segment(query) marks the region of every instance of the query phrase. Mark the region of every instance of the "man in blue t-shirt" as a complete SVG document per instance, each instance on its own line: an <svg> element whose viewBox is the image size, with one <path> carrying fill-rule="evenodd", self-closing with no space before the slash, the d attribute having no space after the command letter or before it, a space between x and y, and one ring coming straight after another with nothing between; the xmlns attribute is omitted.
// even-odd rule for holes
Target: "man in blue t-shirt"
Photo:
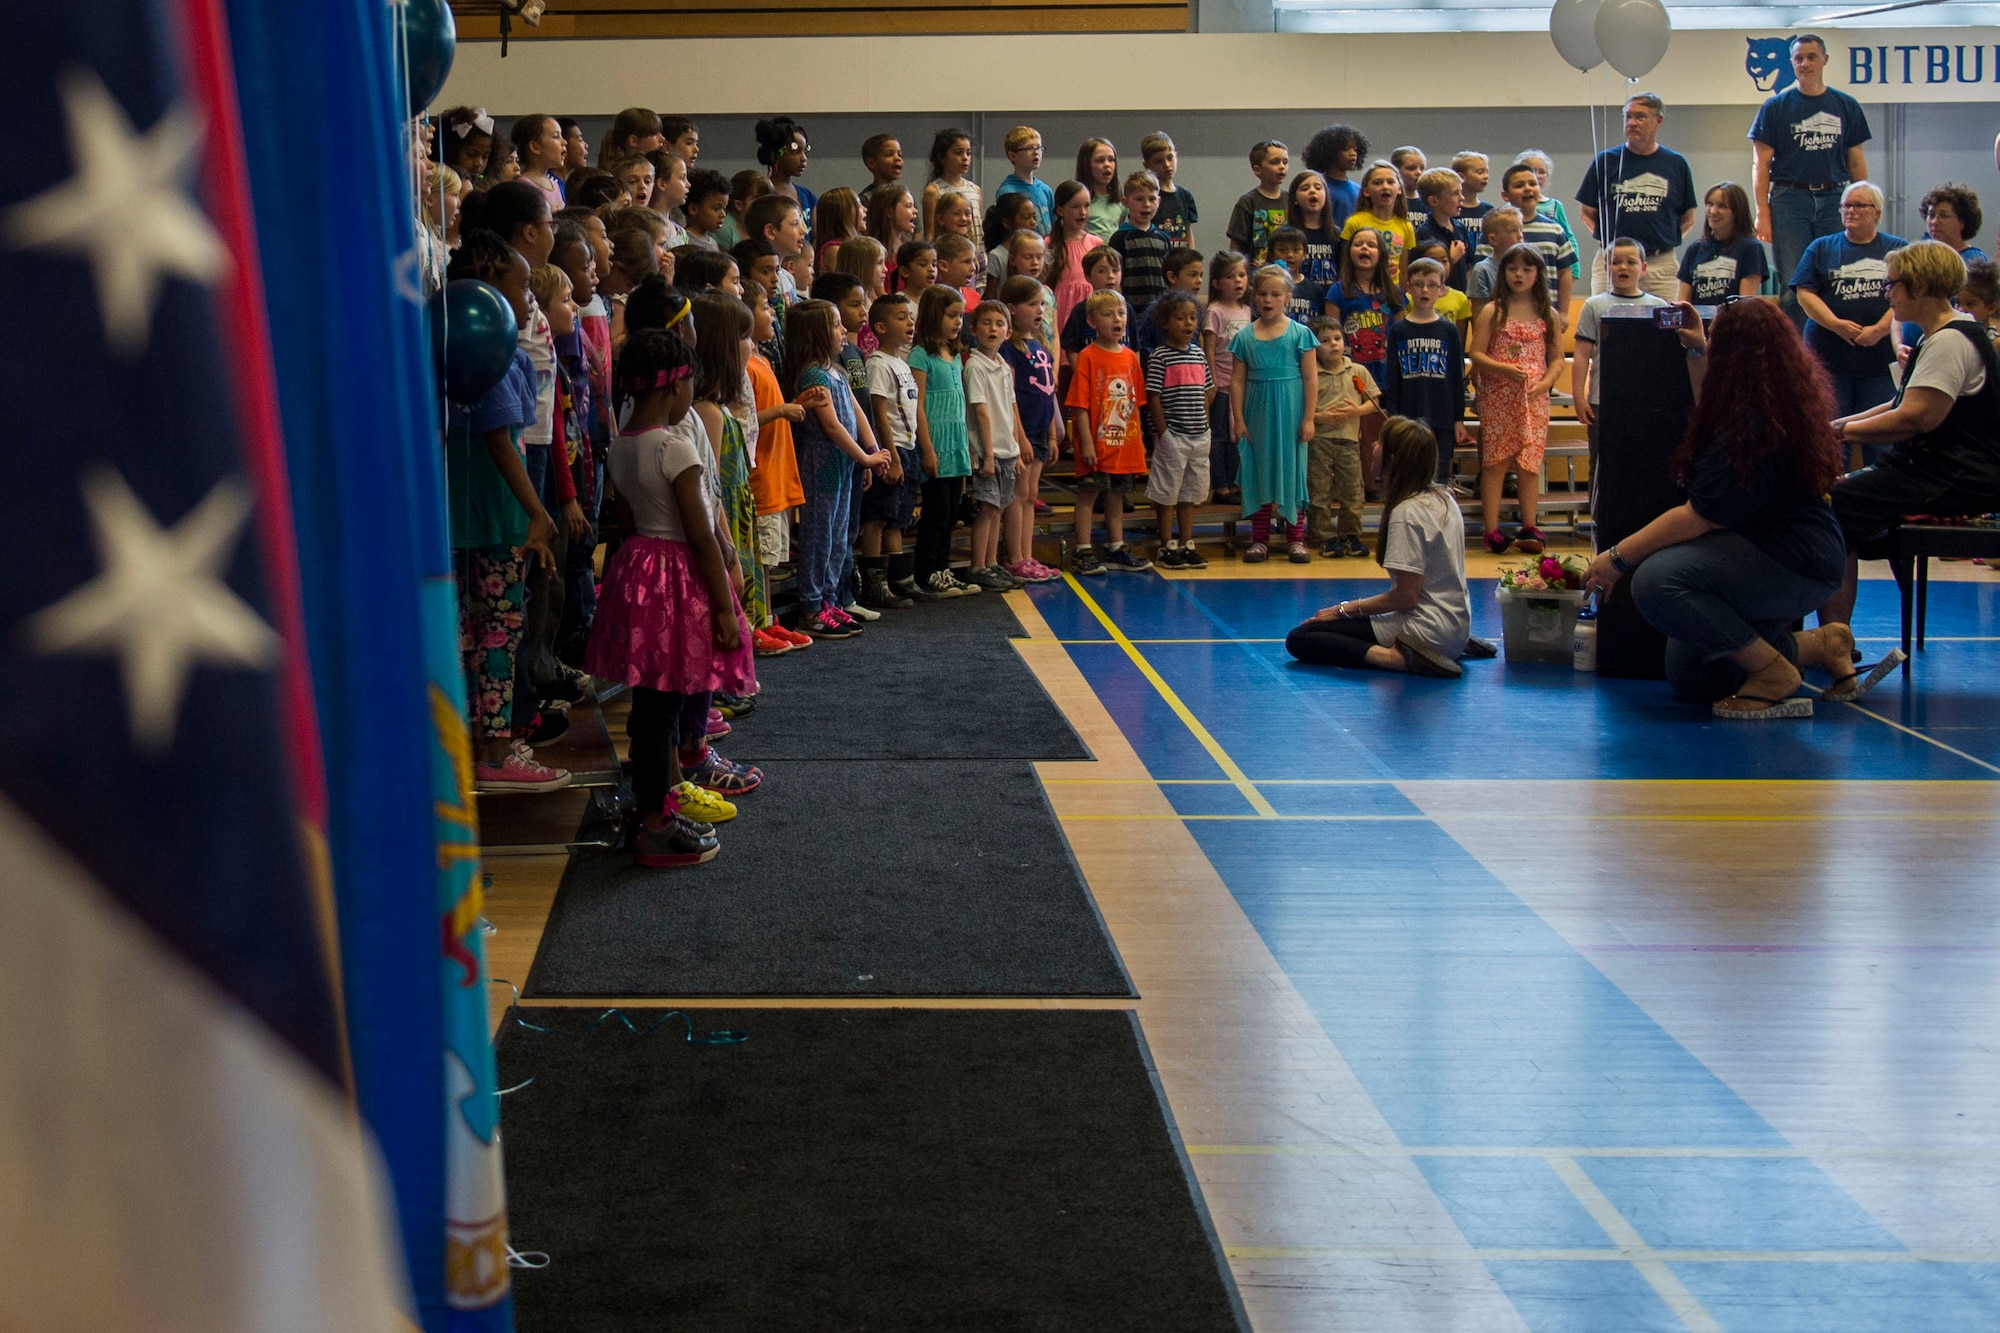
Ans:
<svg viewBox="0 0 2000 1333"><path fill-rule="evenodd" d="M1789 280L1810 242L1843 230L1838 204L1845 184L1868 178L1863 146L1872 136L1860 104L1851 95L1827 87L1824 74L1828 57L1823 39L1805 33L1790 40L1790 59L1797 83L1764 101L1749 132L1754 151L1752 198L1757 239L1773 244L1776 277L1782 284L1782 304L1801 328L1805 319Z"/></svg>
<svg viewBox="0 0 2000 1333"><path fill-rule="evenodd" d="M1664 121L1664 104L1657 95L1641 91L1628 99L1624 108L1625 145L1600 152L1587 169L1576 195L1584 220L1601 247L1592 262L1592 293L1611 290L1604 253L1614 239L1626 238L1639 242L1647 255L1647 266L1640 287L1670 302L1678 297L1677 249L1695 220L1698 200L1689 166L1684 156L1658 144L1658 132Z"/></svg>

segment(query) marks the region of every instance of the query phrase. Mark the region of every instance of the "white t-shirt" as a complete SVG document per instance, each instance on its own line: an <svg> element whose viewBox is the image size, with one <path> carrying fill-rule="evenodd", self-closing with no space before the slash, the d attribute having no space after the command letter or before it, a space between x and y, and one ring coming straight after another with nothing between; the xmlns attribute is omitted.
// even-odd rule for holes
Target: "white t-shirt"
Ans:
<svg viewBox="0 0 2000 1333"><path fill-rule="evenodd" d="M552 330L548 319L530 293L528 317L520 326L517 345L528 354L535 373L536 421L524 428L522 438L523 445L548 445L552 442L556 373L556 364Z"/></svg>
<svg viewBox="0 0 2000 1333"><path fill-rule="evenodd" d="M707 468L706 452L696 435L682 429L657 428L634 434L618 434L611 440L607 468L618 492L628 503L639 535L685 542L687 529L672 482L690 467ZM692 410L683 421L695 421L697 431L703 429ZM709 521L705 512L699 519L705 524Z"/></svg>
<svg viewBox="0 0 2000 1333"><path fill-rule="evenodd" d="M1645 292L1632 296L1620 296L1608 291L1590 296L1584 302L1580 310L1575 338L1579 342L1588 342L1594 345L1600 342L1600 327L1606 311L1615 305L1626 305L1644 308L1665 306L1671 304L1653 293ZM1589 390L1589 403L1594 406L1601 401L1602 364L1593 364Z"/></svg>
<svg viewBox="0 0 2000 1333"><path fill-rule="evenodd" d="M1434 487L1399 504L1390 516L1384 565L1387 570L1419 573L1424 579L1417 606L1410 611L1384 613L1372 617L1376 638L1384 646L1393 646L1397 637L1409 637L1454 660L1463 652L1470 633L1469 593L1465 574L1464 518L1457 503L1446 490Z"/></svg>
<svg viewBox="0 0 2000 1333"><path fill-rule="evenodd" d="M887 403L890 439L884 443L900 449L915 449L919 394L912 372L903 358L878 350L867 357L865 365L866 386L872 403ZM877 424L871 419L871 430Z"/></svg>
<svg viewBox="0 0 2000 1333"><path fill-rule="evenodd" d="M1915 373L1907 379L1903 389L1922 387L1941 393L1954 400L1981 391L1985 383L1985 373L1981 357L1971 341L1959 332L1942 330L1924 338L1917 356Z"/></svg>
<svg viewBox="0 0 2000 1333"><path fill-rule="evenodd" d="M1016 439L1016 411L1012 370L1005 360L997 356L990 356L975 348L964 357L962 373L967 404L982 403L986 405L993 456L997 459L1014 459L1019 457L1019 446Z"/></svg>

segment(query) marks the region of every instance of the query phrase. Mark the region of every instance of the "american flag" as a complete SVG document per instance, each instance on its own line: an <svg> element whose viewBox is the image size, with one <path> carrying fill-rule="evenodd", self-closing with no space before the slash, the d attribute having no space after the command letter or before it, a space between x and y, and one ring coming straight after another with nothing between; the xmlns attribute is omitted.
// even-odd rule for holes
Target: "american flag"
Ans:
<svg viewBox="0 0 2000 1333"><path fill-rule="evenodd" d="M412 1309L377 1158L355 1115L338 992L334 911L323 840L325 801L305 659L281 442L219 0L68 0L10 6L0 61L0 116L13 132L0 199L0 296L9 312L6 475L23 510L0 541L0 1079L1 1326L39 1329L406 1330Z"/></svg>

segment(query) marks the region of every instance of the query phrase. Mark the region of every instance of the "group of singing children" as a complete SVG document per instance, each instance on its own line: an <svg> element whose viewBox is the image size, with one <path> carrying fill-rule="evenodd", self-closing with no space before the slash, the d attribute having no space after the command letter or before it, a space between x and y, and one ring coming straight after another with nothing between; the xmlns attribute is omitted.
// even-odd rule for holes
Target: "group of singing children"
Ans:
<svg viewBox="0 0 2000 1333"><path fill-rule="evenodd" d="M1362 554L1362 505L1380 483L1380 425L1397 414L1426 424L1439 441L1439 482L1450 479L1451 446L1475 443L1466 419L1468 389L1480 392L1480 487L1488 549L1540 552L1546 539L1536 526L1539 473L1575 252L1573 240L1541 202L1538 165L1519 162L1505 173L1502 205L1477 203L1488 178L1483 154L1462 153L1451 169L1425 170L1422 161L1359 163L1366 143L1350 132L1326 171L1291 173L1285 144L1264 140L1249 153L1258 184L1237 202L1227 229L1231 247L1206 260L1192 245L1193 198L1174 183L1175 148L1163 133L1141 144L1147 167L1115 184L1116 154L1106 141L1090 141L1079 154L1078 178L1051 191L1034 177L1041 141L1030 127L1017 127L1006 140L1012 170L1000 196L1048 194L1048 236L1024 240L1037 214L1023 208L1020 234L992 252L994 281L1037 268L1056 304L1058 378L1077 468L1073 571L1081 576L1150 566L1123 540L1124 507L1142 478L1157 515L1157 562L1168 569L1206 566L1192 539L1193 508L1212 499L1236 502L1253 529L1246 562L1268 560L1276 529L1291 561ZM1516 472L1522 524L1509 534L1497 522L1507 472ZM1094 546L1100 507L1105 545Z"/></svg>

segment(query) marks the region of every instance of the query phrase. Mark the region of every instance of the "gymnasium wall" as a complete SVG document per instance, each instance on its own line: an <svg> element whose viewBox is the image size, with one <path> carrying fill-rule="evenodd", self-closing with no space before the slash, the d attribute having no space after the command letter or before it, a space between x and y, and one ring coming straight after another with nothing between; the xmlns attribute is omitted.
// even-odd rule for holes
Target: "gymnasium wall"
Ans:
<svg viewBox="0 0 2000 1333"><path fill-rule="evenodd" d="M1592 102L1598 103L1596 143L1622 142L1618 109L1628 85L1604 69L1585 76L1562 64L1543 33L1348 35L1310 34L516 42L503 62L494 43L464 43L439 105L486 105L502 124L528 109L581 116L594 143L618 107L637 104L694 115L702 126L704 163L731 170L754 163L753 122L759 114L790 113L805 122L815 150L805 182L816 190L865 183L858 144L873 132L896 133L908 159L905 182L921 185L924 153L936 128L953 124L973 134L988 195L1007 170L1000 140L1014 123L1035 124L1046 142L1043 178L1055 182L1071 173L1076 145L1092 134L1110 138L1121 152L1121 170L1136 169L1139 137L1159 128L1180 148L1180 182L1195 193L1204 217L1197 236L1204 249L1218 248L1231 203L1253 184L1245 155L1250 143L1273 136L1291 145L1295 168L1305 139L1330 120L1347 120L1367 134L1374 155L1413 142L1441 165L1460 147L1486 151L1499 167L1525 146L1546 149L1558 163L1552 189L1569 201L1593 149ZM1834 82L1862 100L1876 138L1867 148L1872 176L1890 198L1884 227L1908 238L1923 234L1914 207L1927 187L1947 178L1969 183L1987 205L1989 241L2000 224L2000 185L1991 148L2000 125L2000 29L1929 29L1916 47L1894 32L1829 32ZM1750 185L1748 126L1765 92L1746 68L1755 50L1771 51L1771 33L1683 32L1659 68L1639 83L1668 102L1662 141L1688 156L1699 188L1726 178Z"/></svg>

